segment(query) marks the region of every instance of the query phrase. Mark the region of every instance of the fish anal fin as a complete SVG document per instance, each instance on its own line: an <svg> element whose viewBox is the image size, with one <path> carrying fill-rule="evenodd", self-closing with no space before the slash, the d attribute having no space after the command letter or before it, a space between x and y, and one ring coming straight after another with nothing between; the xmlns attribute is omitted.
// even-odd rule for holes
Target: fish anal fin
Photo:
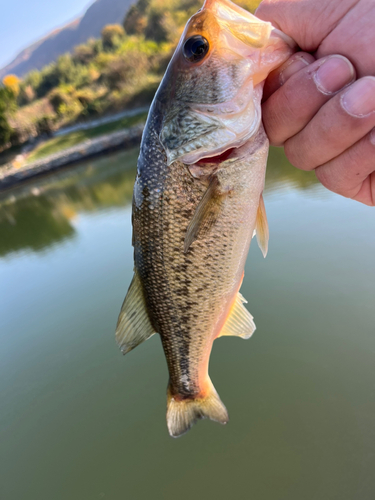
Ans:
<svg viewBox="0 0 375 500"><path fill-rule="evenodd" d="M141 283L136 271L123 304L118 320L116 331L116 340L123 354L127 353L156 333L151 324L147 311Z"/></svg>
<svg viewBox="0 0 375 500"><path fill-rule="evenodd" d="M208 233L211 228L216 221L221 209L221 204L225 195L218 192L218 180L215 175L211 180L207 189L197 207L193 217L187 229L184 245L184 252L187 253L192 243L197 239L198 235L203 236Z"/></svg>
<svg viewBox="0 0 375 500"><path fill-rule="evenodd" d="M266 212L263 198L263 194L261 194L258 207L256 221L256 235L258 244L262 252L264 257L266 257L268 250L269 234L269 230Z"/></svg>
<svg viewBox="0 0 375 500"><path fill-rule="evenodd" d="M242 295L238 292L236 296L235 300L230 313L218 337L227 336L237 336L246 339L250 338L254 332L256 328L255 323L254 325L253 317L245 307L244 304L247 302Z"/></svg>

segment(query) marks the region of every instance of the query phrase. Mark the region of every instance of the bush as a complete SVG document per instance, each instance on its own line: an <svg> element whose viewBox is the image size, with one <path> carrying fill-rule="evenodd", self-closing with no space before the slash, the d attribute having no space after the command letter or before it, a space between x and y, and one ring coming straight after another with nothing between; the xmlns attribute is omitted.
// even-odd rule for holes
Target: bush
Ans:
<svg viewBox="0 0 375 500"><path fill-rule="evenodd" d="M134 83L138 80L140 76L146 73L148 66L148 59L146 55L138 51L134 50L113 58L111 62L109 62L102 74L102 81L112 90L121 88L125 84L129 82Z"/></svg>
<svg viewBox="0 0 375 500"><path fill-rule="evenodd" d="M83 44L76 47L75 47L73 55L73 60L76 64L80 64L85 65L91 62L93 58L94 58L96 54L94 49L93 46L91 46L87 44Z"/></svg>
<svg viewBox="0 0 375 500"><path fill-rule="evenodd" d="M46 135L51 136L53 131L54 119L55 118L51 115L44 115L42 116L37 118L36 122L35 122L38 136L39 135Z"/></svg>
<svg viewBox="0 0 375 500"><path fill-rule="evenodd" d="M159 43L168 41L168 32L166 20L166 14L158 10L151 10L151 12L149 13L147 25L144 31L146 39L154 40Z"/></svg>
<svg viewBox="0 0 375 500"><path fill-rule="evenodd" d="M0 90L0 149L5 147L10 143L11 135L13 130L8 120L8 114L14 112L16 108L16 104L15 95L12 90L8 87L1 87Z"/></svg>
<svg viewBox="0 0 375 500"><path fill-rule="evenodd" d="M140 11L138 6L132 5L129 10L124 20L123 25L126 33L130 35L139 35L143 33L147 25L147 18L145 14Z"/></svg>
<svg viewBox="0 0 375 500"><path fill-rule="evenodd" d="M77 118L77 117L81 115L84 109L81 103L76 99L72 99L67 103L62 103L59 108L59 115L63 116L65 120L66 119L69 120L73 120Z"/></svg>
<svg viewBox="0 0 375 500"><path fill-rule="evenodd" d="M96 117L100 115L104 112L105 104L98 98L86 103L81 113L82 118Z"/></svg>
<svg viewBox="0 0 375 500"><path fill-rule="evenodd" d="M12 133L13 130L4 114L0 113L0 150L6 147L7 147L10 142L11 137Z"/></svg>
<svg viewBox="0 0 375 500"><path fill-rule="evenodd" d="M40 79L39 83L35 89L38 98L43 97L54 88L59 85L59 79L58 74L56 68L56 63L49 65L42 69L40 73Z"/></svg>
<svg viewBox="0 0 375 500"><path fill-rule="evenodd" d="M56 113L59 113L59 110L62 104L69 104L69 103L71 99L68 92L66 90L59 88L57 88L52 91L48 97L48 99L51 105Z"/></svg>
<svg viewBox="0 0 375 500"><path fill-rule="evenodd" d="M78 100L83 106L86 106L95 100L96 95L95 95L94 91L89 88L85 88L80 90L76 92L75 96Z"/></svg>
<svg viewBox="0 0 375 500"><path fill-rule="evenodd" d="M121 42L125 35L124 28L120 25L115 24L113 25L108 25L103 28L101 34L103 46L104 49L108 49L110 50L115 48L119 46Z"/></svg>

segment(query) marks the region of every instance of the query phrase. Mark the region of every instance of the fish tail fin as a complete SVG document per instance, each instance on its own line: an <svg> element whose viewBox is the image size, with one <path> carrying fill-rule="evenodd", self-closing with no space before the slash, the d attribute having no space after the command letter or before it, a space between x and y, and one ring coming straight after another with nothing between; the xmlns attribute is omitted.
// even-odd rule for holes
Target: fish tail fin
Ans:
<svg viewBox="0 0 375 500"><path fill-rule="evenodd" d="M208 379L207 389L205 393L202 397L198 397L194 399L180 399L172 395L170 387L168 389L167 412L167 423L169 434L173 437L178 437L184 434L200 419L208 418L225 425L229 420L227 410L215 389L210 379Z"/></svg>

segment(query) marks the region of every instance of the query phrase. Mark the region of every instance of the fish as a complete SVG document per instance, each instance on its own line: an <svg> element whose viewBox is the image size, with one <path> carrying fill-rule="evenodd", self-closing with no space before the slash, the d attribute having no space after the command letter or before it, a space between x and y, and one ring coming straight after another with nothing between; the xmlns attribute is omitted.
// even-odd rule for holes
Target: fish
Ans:
<svg viewBox="0 0 375 500"><path fill-rule="evenodd" d="M262 126L261 104L264 81L270 72L288 59L295 50L294 41L275 28L228 0L206 0L203 6L188 22L151 105L141 144L134 189L132 217L134 257L134 275L120 313L115 338L124 355L158 332L168 365L169 379L167 394L167 426L171 437L178 437L186 433L198 419L207 418L225 425L228 421L228 413L209 377L208 368L213 340L225 336L251 337L255 329L253 318L244 305L246 301L239 292L244 274L244 267L254 232L263 254L267 254L269 234L263 196L269 142Z"/></svg>

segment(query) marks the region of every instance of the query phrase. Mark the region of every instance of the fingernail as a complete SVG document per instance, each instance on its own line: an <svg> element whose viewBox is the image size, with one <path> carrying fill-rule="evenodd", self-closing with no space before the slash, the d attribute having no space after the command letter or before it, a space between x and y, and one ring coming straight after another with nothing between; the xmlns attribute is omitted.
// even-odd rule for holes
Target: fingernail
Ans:
<svg viewBox="0 0 375 500"><path fill-rule="evenodd" d="M353 65L346 58L336 55L335 56L331 56L323 61L321 65L316 71L313 76L313 78L319 91L324 94L329 95L337 92L352 81L355 79L355 71Z"/></svg>
<svg viewBox="0 0 375 500"><path fill-rule="evenodd" d="M372 113L375 111L375 77L367 76L369 77L364 77L352 84L345 94L342 95L341 100L341 105L347 113L355 117L363 117Z"/></svg>
<svg viewBox="0 0 375 500"><path fill-rule="evenodd" d="M290 59L286 64L285 68L281 72L279 76L279 80L281 85L282 85L292 76L296 73L310 64L310 62L306 60L303 56L297 54Z"/></svg>
<svg viewBox="0 0 375 500"><path fill-rule="evenodd" d="M371 131L370 136L370 141L375 147L375 128Z"/></svg>

